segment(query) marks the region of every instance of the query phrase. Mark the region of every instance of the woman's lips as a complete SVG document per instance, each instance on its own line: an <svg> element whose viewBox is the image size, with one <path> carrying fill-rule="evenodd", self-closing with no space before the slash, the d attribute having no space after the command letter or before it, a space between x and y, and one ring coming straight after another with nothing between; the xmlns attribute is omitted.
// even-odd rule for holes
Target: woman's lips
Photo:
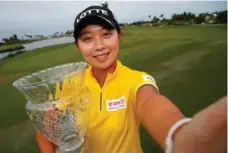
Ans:
<svg viewBox="0 0 228 153"><path fill-rule="evenodd" d="M98 55L94 56L94 59L95 57L98 61L103 62L107 60L108 58L109 53L105 53Z"/></svg>

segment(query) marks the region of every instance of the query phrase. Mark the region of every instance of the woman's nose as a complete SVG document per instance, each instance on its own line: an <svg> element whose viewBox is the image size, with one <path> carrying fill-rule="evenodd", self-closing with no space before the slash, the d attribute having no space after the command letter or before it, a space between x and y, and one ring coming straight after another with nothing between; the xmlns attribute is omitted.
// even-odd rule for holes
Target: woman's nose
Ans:
<svg viewBox="0 0 228 153"><path fill-rule="evenodd" d="M104 44L102 39L98 37L95 39L95 50L98 51L102 51L104 48Z"/></svg>

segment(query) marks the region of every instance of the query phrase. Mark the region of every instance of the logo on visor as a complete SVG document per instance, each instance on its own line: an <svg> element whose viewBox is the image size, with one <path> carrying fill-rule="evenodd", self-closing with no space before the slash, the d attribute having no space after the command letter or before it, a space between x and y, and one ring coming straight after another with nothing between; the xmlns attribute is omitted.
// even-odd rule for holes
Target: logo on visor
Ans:
<svg viewBox="0 0 228 153"><path fill-rule="evenodd" d="M94 13L95 13L99 14L100 13L104 15L108 16L108 12L106 10L100 9L91 9L89 10L88 10L84 12L76 19L76 23L77 23L86 16L91 14Z"/></svg>

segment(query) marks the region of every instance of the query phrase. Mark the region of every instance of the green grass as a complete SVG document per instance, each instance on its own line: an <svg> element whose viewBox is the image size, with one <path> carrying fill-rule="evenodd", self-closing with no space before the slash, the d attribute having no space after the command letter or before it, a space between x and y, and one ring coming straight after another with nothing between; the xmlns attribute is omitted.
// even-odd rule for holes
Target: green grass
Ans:
<svg viewBox="0 0 228 153"><path fill-rule="evenodd" d="M10 52L16 50L24 49L24 47L20 44L9 44L7 45L1 45L0 48L0 52Z"/></svg>
<svg viewBox="0 0 228 153"><path fill-rule="evenodd" d="M226 52L227 39L226 38L226 25L220 25L218 26L193 26L145 27L125 28L123 32L123 37L121 43L119 59L126 65L132 68L145 71L151 74L155 77L161 93L165 95L175 103L183 112L186 116L190 116L212 103L222 96L226 94L227 77L226 66L227 59ZM82 59L74 44L64 44L38 49L32 52L24 53L12 58L0 61L0 101L3 105L0 108L0 119L1 123L0 128L0 148L1 152L8 153L21 152L25 153L38 152L34 136L34 129L25 112L24 108L25 100L23 96L15 89L11 85L14 80L26 74L56 65L72 62L81 61ZM142 127L141 131L142 147L146 153L161 153L161 151Z"/></svg>

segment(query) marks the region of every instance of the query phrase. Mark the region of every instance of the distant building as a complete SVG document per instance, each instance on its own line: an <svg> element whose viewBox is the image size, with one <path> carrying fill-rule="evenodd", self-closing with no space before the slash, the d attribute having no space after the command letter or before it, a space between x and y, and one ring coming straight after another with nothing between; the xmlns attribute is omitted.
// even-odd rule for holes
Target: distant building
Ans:
<svg viewBox="0 0 228 153"><path fill-rule="evenodd" d="M215 17L217 17L217 14L215 13L212 15Z"/></svg>
<svg viewBox="0 0 228 153"><path fill-rule="evenodd" d="M0 39L0 45L6 44L6 42L5 41L1 41Z"/></svg>
<svg viewBox="0 0 228 153"><path fill-rule="evenodd" d="M62 32L56 32L51 36L54 37L59 37L64 36L64 33Z"/></svg>

